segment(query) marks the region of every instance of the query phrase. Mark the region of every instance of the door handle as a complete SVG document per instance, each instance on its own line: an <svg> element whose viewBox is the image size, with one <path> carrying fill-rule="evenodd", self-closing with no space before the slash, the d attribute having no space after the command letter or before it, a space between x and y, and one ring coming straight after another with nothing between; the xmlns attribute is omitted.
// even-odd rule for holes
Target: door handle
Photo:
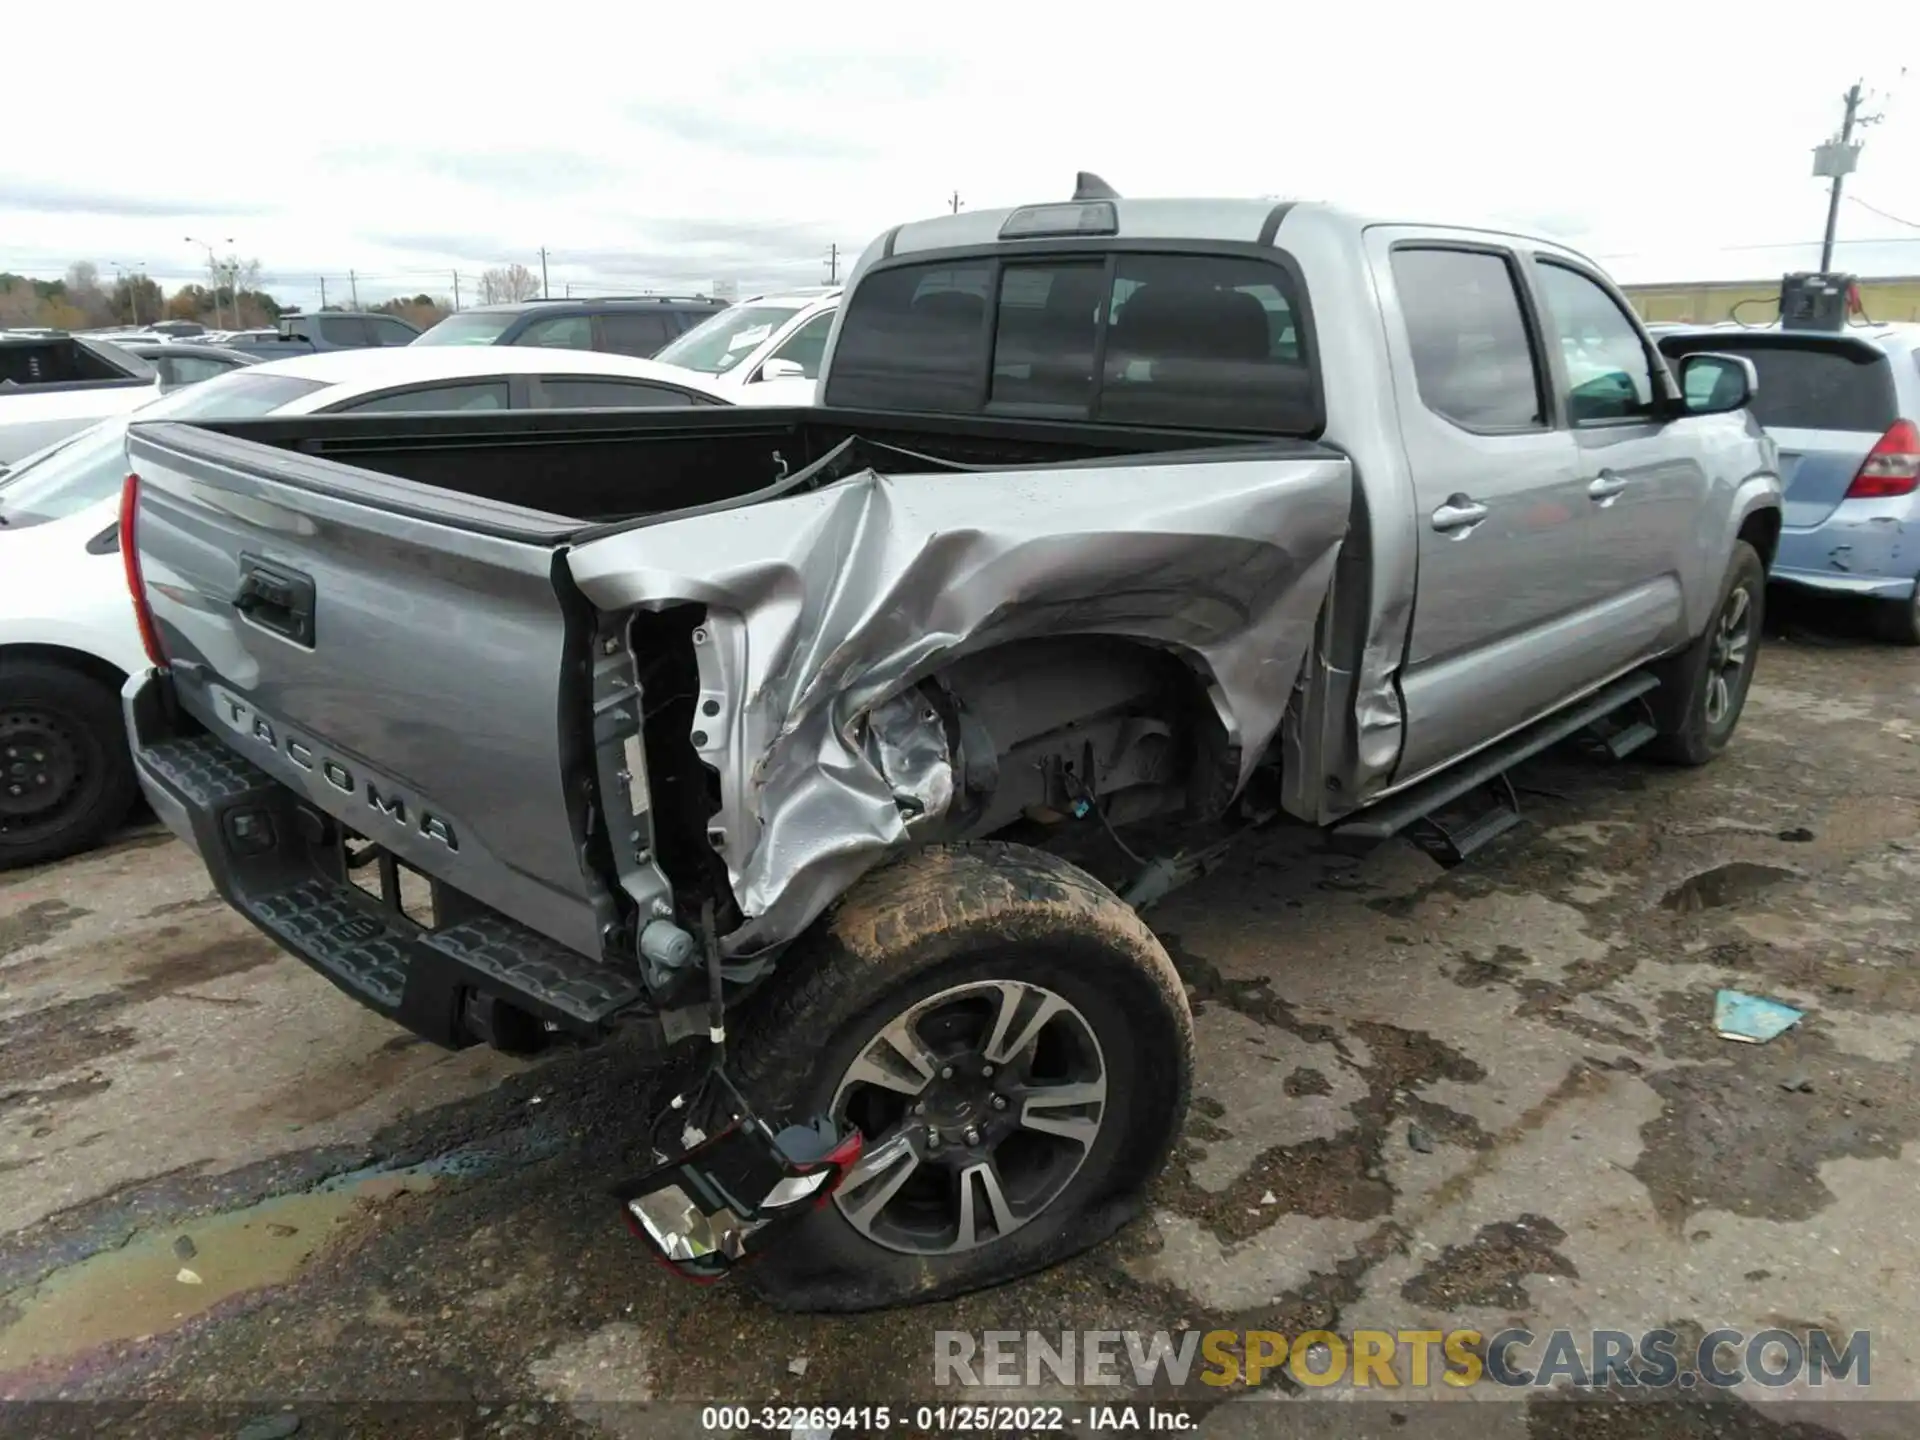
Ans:
<svg viewBox="0 0 1920 1440"><path fill-rule="evenodd" d="M1628 481L1614 472L1604 469L1588 486L1588 495L1595 501L1604 504L1619 496L1628 487Z"/></svg>
<svg viewBox="0 0 1920 1440"><path fill-rule="evenodd" d="M1461 494L1451 496L1431 514L1431 522L1434 529L1445 533L1458 532L1464 533L1484 520L1489 514L1488 506Z"/></svg>
<svg viewBox="0 0 1920 1440"><path fill-rule="evenodd" d="M248 622L309 649L314 645L315 588L312 579L301 572L266 561L257 556L244 553L239 556L240 582L232 602L234 609Z"/></svg>

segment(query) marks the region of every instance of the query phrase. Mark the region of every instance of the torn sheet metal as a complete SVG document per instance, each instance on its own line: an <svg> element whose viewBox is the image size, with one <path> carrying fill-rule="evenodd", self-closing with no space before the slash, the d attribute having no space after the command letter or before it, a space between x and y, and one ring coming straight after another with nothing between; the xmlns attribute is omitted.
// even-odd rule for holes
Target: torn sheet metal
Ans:
<svg viewBox="0 0 1920 1440"><path fill-rule="evenodd" d="M1182 656L1205 681L1245 782L1280 723L1305 657L1348 523L1353 478L1348 460L1329 450L1251 458L1192 458L1005 471L886 476L868 471L814 492L612 534L569 552L568 565L579 588L603 612L692 602L707 607L707 622L695 636L701 689L695 746L721 777L722 805L708 825L747 920L723 940L728 957L747 957L795 937L836 897L905 838L913 809L945 805L954 781L908 709L875 709L956 658L1020 639L1061 635L1126 636Z"/></svg>

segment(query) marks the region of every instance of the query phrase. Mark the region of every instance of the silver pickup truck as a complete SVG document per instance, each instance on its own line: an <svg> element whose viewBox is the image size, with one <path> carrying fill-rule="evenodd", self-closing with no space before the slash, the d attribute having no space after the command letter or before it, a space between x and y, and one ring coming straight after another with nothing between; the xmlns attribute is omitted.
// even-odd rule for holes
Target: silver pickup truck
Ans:
<svg viewBox="0 0 1920 1440"><path fill-rule="evenodd" d="M899 225L860 257L827 350L819 408L339 417L133 426L121 538L153 668L124 697L145 793L239 912L354 997L436 1042L521 1048L621 1031L691 1086L635 1102L667 1176L630 1189L628 1215L665 1258L694 1273L757 1255L745 1274L778 1305L848 1310L952 1294L1031 1270L1098 1241L1131 1215L1183 1123L1194 1047L1182 982L1136 911L1254 825L1294 822L1358 847L1404 832L1452 863L1513 823L1512 763L1576 732L1682 764L1706 763L1730 740L1752 675L1781 502L1773 448L1744 409L1755 382L1746 360L1695 353L1672 375L1619 293L1590 261L1556 244L1482 230L1368 221L1311 203L1123 200L1087 176L1074 200Z"/></svg>

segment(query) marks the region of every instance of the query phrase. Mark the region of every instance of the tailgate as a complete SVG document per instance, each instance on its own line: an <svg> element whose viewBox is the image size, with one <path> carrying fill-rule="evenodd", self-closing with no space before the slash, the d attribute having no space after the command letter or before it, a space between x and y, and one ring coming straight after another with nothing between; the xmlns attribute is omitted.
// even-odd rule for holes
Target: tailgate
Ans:
<svg viewBox="0 0 1920 1440"><path fill-rule="evenodd" d="M399 859L577 951L598 955L597 886L580 859L584 786L569 794L566 707L578 681L569 656L586 651L555 582L559 550L575 521L454 494L181 425L156 423L131 427L128 452L140 485L136 538L147 594L180 705L235 751L357 833L391 850Z"/></svg>

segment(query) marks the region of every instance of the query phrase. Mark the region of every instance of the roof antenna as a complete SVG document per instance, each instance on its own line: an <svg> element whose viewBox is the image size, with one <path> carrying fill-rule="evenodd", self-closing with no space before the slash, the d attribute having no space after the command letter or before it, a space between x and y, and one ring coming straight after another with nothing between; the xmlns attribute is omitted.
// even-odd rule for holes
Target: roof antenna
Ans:
<svg viewBox="0 0 1920 1440"><path fill-rule="evenodd" d="M1107 182L1093 172L1077 172L1075 192L1071 198L1075 201L1116 200L1122 197Z"/></svg>

